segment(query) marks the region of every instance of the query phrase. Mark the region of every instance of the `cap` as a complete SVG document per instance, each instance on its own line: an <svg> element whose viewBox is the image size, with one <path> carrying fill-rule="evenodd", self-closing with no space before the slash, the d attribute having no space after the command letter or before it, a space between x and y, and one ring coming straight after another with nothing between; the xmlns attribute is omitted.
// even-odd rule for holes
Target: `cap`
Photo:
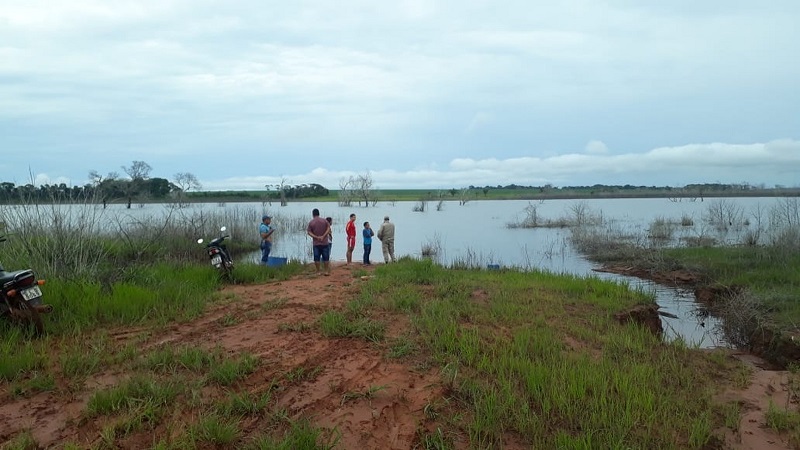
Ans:
<svg viewBox="0 0 800 450"><path fill-rule="evenodd" d="M267 215L263 215L262 217L262 221L267 219L271 219L271 216Z"/></svg>
<svg viewBox="0 0 800 450"><path fill-rule="evenodd" d="M389 220L389 216L384 216L384 220Z"/></svg>

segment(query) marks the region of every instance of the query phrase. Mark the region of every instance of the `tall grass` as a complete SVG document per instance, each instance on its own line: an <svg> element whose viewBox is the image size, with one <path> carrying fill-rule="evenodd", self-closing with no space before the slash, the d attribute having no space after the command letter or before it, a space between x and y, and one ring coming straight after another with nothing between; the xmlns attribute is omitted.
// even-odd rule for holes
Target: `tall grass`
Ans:
<svg viewBox="0 0 800 450"><path fill-rule="evenodd" d="M256 229L260 218L257 212L246 208L228 208L212 211L164 206L161 214L150 214L143 218L135 214L110 212L98 204L77 204L22 205L16 206L0 205L0 222L4 222L9 238L2 248L3 259L7 267L32 267L43 276L74 279L91 278L112 278L129 266L167 261L182 263L204 260L207 256L196 243L198 238L210 239L219 235L221 226L225 226L232 240L226 242L230 249L258 249L259 239Z"/></svg>
<svg viewBox="0 0 800 450"><path fill-rule="evenodd" d="M49 358L48 348L40 342L36 341L29 341L21 330L4 324L0 330L3 334L4 339L0 340L0 380L13 381L22 376L35 370L44 368L47 365Z"/></svg>
<svg viewBox="0 0 800 450"><path fill-rule="evenodd" d="M181 267L165 264L151 266L141 267L117 282L106 284L98 281L64 280L57 279L49 281L46 287L46 301L54 306L54 310L49 316L46 326L50 333L75 332L90 330L97 326L141 323L154 320L164 323L175 320L194 318L201 313L212 291L221 283L212 267L186 265Z"/></svg>
<svg viewBox="0 0 800 450"><path fill-rule="evenodd" d="M663 241L670 241L673 237L675 229L675 223L663 217L656 217L650 224L648 231L648 238Z"/></svg>

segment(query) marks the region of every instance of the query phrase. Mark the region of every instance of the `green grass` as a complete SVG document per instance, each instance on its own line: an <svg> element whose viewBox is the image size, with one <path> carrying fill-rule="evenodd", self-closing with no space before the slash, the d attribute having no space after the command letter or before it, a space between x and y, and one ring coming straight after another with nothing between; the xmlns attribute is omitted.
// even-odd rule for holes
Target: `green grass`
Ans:
<svg viewBox="0 0 800 450"><path fill-rule="evenodd" d="M277 267L267 267L262 265L252 264L239 264L235 266L233 273L233 281L237 284L254 284L286 280L300 273L304 270L304 266L298 262L292 261L285 265Z"/></svg>
<svg viewBox="0 0 800 450"><path fill-rule="evenodd" d="M766 425L776 431L787 435L791 444L795 447L800 446L800 413L796 410L791 410L780 408L771 401L766 414Z"/></svg>
<svg viewBox="0 0 800 450"><path fill-rule="evenodd" d="M161 407L166 406L182 392L182 386L175 380L160 381L152 377L140 375L136 375L132 378L122 382L116 386L97 391L91 396L87 404L87 413L91 416L107 415L122 412L127 412L144 406Z"/></svg>
<svg viewBox="0 0 800 450"><path fill-rule="evenodd" d="M7 325L3 340L0 340L0 380L14 381L33 371L44 368L48 363L48 355L46 347L42 342L28 340L20 330Z"/></svg>
<svg viewBox="0 0 800 450"><path fill-rule="evenodd" d="M27 378L13 382L10 390L13 396L27 396L46 391L53 391L56 387L55 380L52 374L42 371L33 371Z"/></svg>
<svg viewBox="0 0 800 450"><path fill-rule="evenodd" d="M49 334L76 333L105 325L125 325L142 324L150 322L163 323L188 320L198 316L212 297L212 293L220 284L211 267L197 266L175 266L160 264L155 266L144 267L129 275L126 280L107 285L98 282L49 280L46 289L47 301L54 306L54 311L49 316L46 326Z"/></svg>
<svg viewBox="0 0 800 450"><path fill-rule="evenodd" d="M102 369L104 363L108 363L114 352L113 346L107 336L102 333L97 333L88 338L85 336L81 339L66 339L61 342L61 350L59 356L59 360L62 374L69 379L79 382Z"/></svg>
<svg viewBox="0 0 800 450"><path fill-rule="evenodd" d="M281 437L265 436L259 436L254 439L247 445L243 447L248 450L331 450L337 447L339 436L334 433L326 433L322 430L312 425L306 420L291 422L289 429Z"/></svg>
<svg viewBox="0 0 800 450"><path fill-rule="evenodd" d="M406 336L402 336L393 340L388 352L387 357L395 359L402 358L414 354L418 350L416 341Z"/></svg>
<svg viewBox="0 0 800 450"><path fill-rule="evenodd" d="M271 396L269 392L259 395L247 392L241 393L229 393L225 401L216 405L216 411L220 416L229 417L252 416L262 414L266 409L271 400Z"/></svg>
<svg viewBox="0 0 800 450"><path fill-rule="evenodd" d="M446 270L427 261L406 261L376 269L376 278L365 284L361 296L371 298L358 309L366 314L372 306L408 313L421 345L442 367L442 378L455 406L436 414L452 427L459 427L475 448L499 447L508 433L525 437L527 445L537 448L700 448L712 440L713 431L718 425L712 398L715 379L710 373L726 372L726 368L679 345L666 345L640 326L621 326L612 319L613 313L636 304L653 302L651 297L621 285L596 279L536 273ZM430 448L448 448L445 434L425 437ZM415 308L397 308L397 298L414 298ZM346 322L340 314L334 323Z"/></svg>
<svg viewBox="0 0 800 450"><path fill-rule="evenodd" d="M208 415L203 415L198 422L190 426L187 434L189 441L192 445L203 444L208 444L216 446L223 446L228 448L238 440L241 434L239 427L238 422L232 419L224 418L212 413Z"/></svg>
<svg viewBox="0 0 800 450"><path fill-rule="evenodd" d="M421 437L421 448L427 450L448 450L454 448L451 438L445 435L445 434L441 428L437 428L435 432L426 434Z"/></svg>
<svg viewBox="0 0 800 450"><path fill-rule="evenodd" d="M30 430L24 430L0 446L0 449L5 450L35 450L40 448Z"/></svg>
<svg viewBox="0 0 800 450"><path fill-rule="evenodd" d="M323 370L323 367L317 366L312 368L302 367L304 366L299 366L286 373L285 377L287 381L291 383L295 383L302 382L315 379Z"/></svg>
<svg viewBox="0 0 800 450"><path fill-rule="evenodd" d="M362 391L351 391L345 392L342 396L341 404L344 404L348 402L363 399L371 400L380 392L388 388L385 386L374 386L370 385Z"/></svg>
<svg viewBox="0 0 800 450"><path fill-rule="evenodd" d="M224 357L221 349L215 349L211 351L200 348L187 346L183 346L176 348L168 346L162 346L151 351L145 355L138 363L138 367L160 373L176 373L180 371L188 371L192 373L205 372L210 370L218 364L223 361Z"/></svg>
<svg viewBox="0 0 800 450"><path fill-rule="evenodd" d="M743 286L750 290L761 302L771 321L781 328L796 327L800 322L800 303L796 301L800 286L800 253L780 250L773 247L704 247L700 248L681 248L665 250L666 256L677 261L683 266L705 274L711 279L725 286Z"/></svg>
<svg viewBox="0 0 800 450"><path fill-rule="evenodd" d="M223 386L230 386L246 377L246 376L255 371L258 365L258 359L252 355L244 353L234 358L227 358L217 362L211 368L208 374L208 379L213 382Z"/></svg>
<svg viewBox="0 0 800 450"><path fill-rule="evenodd" d="M328 337L350 337L361 338L373 342L378 342L384 339L385 333L385 324L365 317L353 317L344 313L336 311L327 311L319 318L319 323L322 334Z"/></svg>

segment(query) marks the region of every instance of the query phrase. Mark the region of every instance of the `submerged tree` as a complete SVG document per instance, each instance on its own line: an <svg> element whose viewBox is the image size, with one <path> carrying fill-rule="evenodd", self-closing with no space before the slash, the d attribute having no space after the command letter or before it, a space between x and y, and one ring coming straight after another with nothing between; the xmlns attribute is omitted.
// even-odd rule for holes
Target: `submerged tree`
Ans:
<svg viewBox="0 0 800 450"><path fill-rule="evenodd" d="M365 202L363 206L368 207L371 200L374 206L376 202L373 186L374 182L369 171L365 173L340 179L339 188L339 206L350 206L355 198L361 205L361 201Z"/></svg>
<svg viewBox="0 0 800 450"><path fill-rule="evenodd" d="M174 175L175 181L175 185L177 186L178 198L178 203L183 205L185 194L192 190L199 190L202 186L194 174L187 172L181 172Z"/></svg>

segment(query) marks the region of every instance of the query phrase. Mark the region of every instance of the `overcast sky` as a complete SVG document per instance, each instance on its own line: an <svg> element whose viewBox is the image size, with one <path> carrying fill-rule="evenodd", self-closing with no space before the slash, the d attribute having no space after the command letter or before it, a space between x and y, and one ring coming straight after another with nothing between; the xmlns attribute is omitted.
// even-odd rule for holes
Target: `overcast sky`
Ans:
<svg viewBox="0 0 800 450"><path fill-rule="evenodd" d="M172 179L177 172L193 172L207 189L257 189L284 178L292 184L317 182L334 189L343 176L369 171L379 188L446 188L488 184L565 185L620 184L677 186L701 182L800 185L800 1L670 0L661 2L632 0L502 1L474 0L317 1L107 0L0 0L0 181L51 183L85 184L89 170L115 171L137 159L153 166L152 176Z"/></svg>

